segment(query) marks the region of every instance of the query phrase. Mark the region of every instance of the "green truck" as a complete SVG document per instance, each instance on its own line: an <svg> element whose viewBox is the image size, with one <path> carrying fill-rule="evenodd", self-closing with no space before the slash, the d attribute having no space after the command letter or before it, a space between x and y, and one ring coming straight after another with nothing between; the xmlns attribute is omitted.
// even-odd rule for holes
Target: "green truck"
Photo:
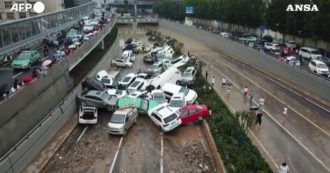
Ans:
<svg viewBox="0 0 330 173"><path fill-rule="evenodd" d="M153 109L154 107L158 106L158 102L154 100L150 100L141 98L137 98L125 97L124 98L120 98L117 102L117 107L120 108L128 106L135 106L137 108L138 112L143 114L147 114L149 110Z"/></svg>

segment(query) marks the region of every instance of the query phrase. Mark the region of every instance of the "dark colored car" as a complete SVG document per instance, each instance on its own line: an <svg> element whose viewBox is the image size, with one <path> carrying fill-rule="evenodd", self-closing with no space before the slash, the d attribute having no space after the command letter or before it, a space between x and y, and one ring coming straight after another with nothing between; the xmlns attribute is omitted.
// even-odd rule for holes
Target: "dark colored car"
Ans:
<svg viewBox="0 0 330 173"><path fill-rule="evenodd" d="M328 57L322 57L324 56L317 58L317 60L319 60L323 62L328 66L330 67L330 58Z"/></svg>
<svg viewBox="0 0 330 173"><path fill-rule="evenodd" d="M88 76L82 83L83 88L85 88L89 90L95 90L102 91L107 90L107 87L102 82L92 78L88 78Z"/></svg>

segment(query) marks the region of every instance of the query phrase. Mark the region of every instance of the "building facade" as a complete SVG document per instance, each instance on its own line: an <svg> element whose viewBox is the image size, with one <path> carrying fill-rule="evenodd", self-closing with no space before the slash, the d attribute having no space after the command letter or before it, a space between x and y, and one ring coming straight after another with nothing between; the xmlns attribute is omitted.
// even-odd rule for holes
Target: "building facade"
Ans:
<svg viewBox="0 0 330 173"><path fill-rule="evenodd" d="M32 10L18 12L16 11L10 11L10 10L13 6L13 4L18 3L28 3L33 4L38 1L41 2L43 2L45 6L45 10L44 13L48 13L57 11L65 9L64 8L64 1L62 0L0 0L0 22L4 22L14 20L21 19L37 15L39 15Z"/></svg>

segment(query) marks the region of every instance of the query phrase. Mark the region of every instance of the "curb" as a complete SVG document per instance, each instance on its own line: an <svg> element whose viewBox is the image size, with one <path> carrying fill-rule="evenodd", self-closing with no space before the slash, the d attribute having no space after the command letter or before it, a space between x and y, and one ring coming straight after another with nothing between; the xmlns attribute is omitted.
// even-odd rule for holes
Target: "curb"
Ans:
<svg viewBox="0 0 330 173"><path fill-rule="evenodd" d="M205 119L203 119L202 124L202 130L210 150L212 158L215 163L216 169L218 173L227 173L227 171L226 171L222 160L221 159L220 154L218 153L216 145L212 135L209 127Z"/></svg>

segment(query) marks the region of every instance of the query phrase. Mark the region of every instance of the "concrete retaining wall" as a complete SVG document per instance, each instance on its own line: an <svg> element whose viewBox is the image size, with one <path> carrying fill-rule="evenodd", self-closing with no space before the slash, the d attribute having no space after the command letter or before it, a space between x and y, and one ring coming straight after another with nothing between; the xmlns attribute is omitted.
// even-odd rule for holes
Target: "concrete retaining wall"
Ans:
<svg viewBox="0 0 330 173"><path fill-rule="evenodd" d="M17 147L17 148L10 153L4 158L0 162L0 172L7 173L12 173L21 172L41 150L50 140L61 128L72 116L76 114L78 107L76 103L76 97L79 92L81 92L81 86L79 85L72 90L64 100L57 102L60 103L53 110L53 111L46 115L44 119L40 122L37 125L28 135L23 138L21 143ZM115 59L119 52L120 51L119 47L118 38L107 53L95 67L87 75L92 77L95 76L98 71L108 68L112 59Z"/></svg>
<svg viewBox="0 0 330 173"><path fill-rule="evenodd" d="M257 68L261 69L267 73L272 74L279 77L288 83L299 87L303 90L308 91L319 96L328 101L330 101L330 92L328 92L330 89L330 81L319 78L312 74L297 68L292 67L277 60L273 58L268 55L260 53L256 51L245 46L239 44L235 42L230 41L226 39L220 38L211 33L200 30L195 28L172 22L165 20L159 20L159 26L173 31L194 39L204 44L208 47L221 52L229 56L256 67Z"/></svg>

